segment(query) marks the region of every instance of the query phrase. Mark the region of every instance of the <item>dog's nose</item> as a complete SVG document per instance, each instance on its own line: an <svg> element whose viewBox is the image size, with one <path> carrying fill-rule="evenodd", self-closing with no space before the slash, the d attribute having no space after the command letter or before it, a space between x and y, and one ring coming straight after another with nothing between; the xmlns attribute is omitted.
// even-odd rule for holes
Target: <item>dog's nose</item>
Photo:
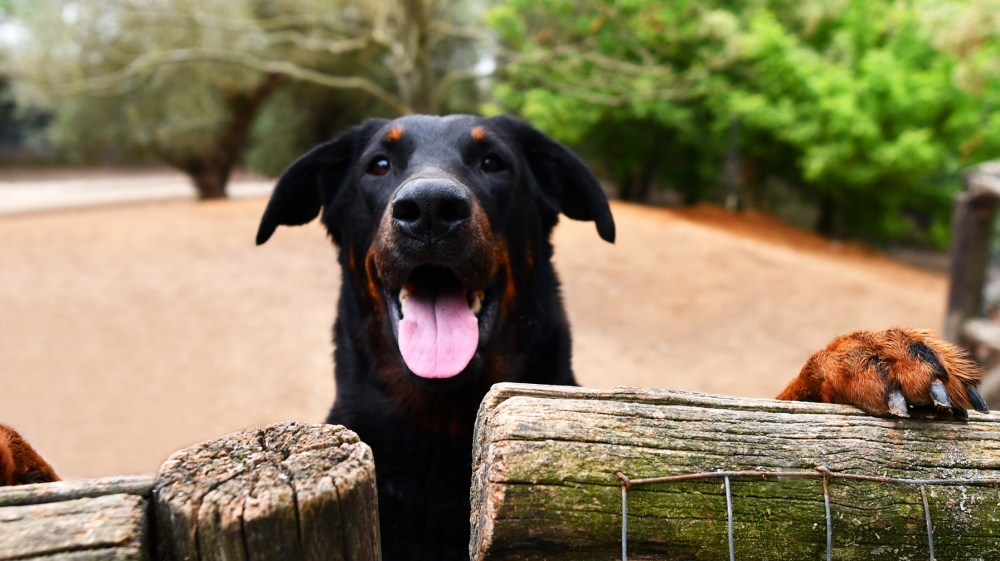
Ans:
<svg viewBox="0 0 1000 561"><path fill-rule="evenodd" d="M470 220L472 207L470 199L466 191L451 181L432 179L418 179L409 182L398 192L392 202L392 217L396 226L412 237L424 238L429 235L433 238L445 237Z"/></svg>

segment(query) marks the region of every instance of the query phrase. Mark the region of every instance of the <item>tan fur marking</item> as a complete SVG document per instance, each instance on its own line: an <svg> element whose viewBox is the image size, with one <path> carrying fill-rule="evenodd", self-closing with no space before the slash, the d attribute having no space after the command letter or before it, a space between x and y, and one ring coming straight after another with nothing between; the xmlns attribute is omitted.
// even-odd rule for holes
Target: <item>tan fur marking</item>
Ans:
<svg viewBox="0 0 1000 561"><path fill-rule="evenodd" d="M375 260L377 259L373 252L369 252L366 257L365 262L365 269L367 280L367 288L369 296L375 305L376 309L380 316L383 314L382 301L379 288L376 284L377 272Z"/></svg>
<svg viewBox="0 0 1000 561"><path fill-rule="evenodd" d="M471 136L474 141L479 142L485 140L487 135L485 129L480 126L474 126L470 131Z"/></svg>
<svg viewBox="0 0 1000 561"><path fill-rule="evenodd" d="M388 143L394 143L398 142L401 138L404 131L403 127L399 126L395 126L389 130L385 137L385 141Z"/></svg>

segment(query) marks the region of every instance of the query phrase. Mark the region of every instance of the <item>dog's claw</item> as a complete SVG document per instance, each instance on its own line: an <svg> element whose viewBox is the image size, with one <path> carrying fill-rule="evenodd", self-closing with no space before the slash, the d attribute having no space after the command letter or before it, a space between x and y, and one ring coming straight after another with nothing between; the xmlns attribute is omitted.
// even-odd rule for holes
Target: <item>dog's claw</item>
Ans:
<svg viewBox="0 0 1000 561"><path fill-rule="evenodd" d="M905 398L899 389L894 389L889 395L887 399L887 404L889 408L889 412L894 416L901 417L909 417L908 406Z"/></svg>
<svg viewBox="0 0 1000 561"><path fill-rule="evenodd" d="M968 421L969 419L968 411L966 409L959 407L952 407L951 411L955 419L961 421Z"/></svg>
<svg viewBox="0 0 1000 561"><path fill-rule="evenodd" d="M989 414L990 411L988 406L983 398L976 388L970 385L966 384L965 385L966 394L973 408L977 411L984 414Z"/></svg>
<svg viewBox="0 0 1000 561"><path fill-rule="evenodd" d="M944 385L940 380L935 380L930 387L930 396L935 406L939 408L951 408L951 403Z"/></svg>

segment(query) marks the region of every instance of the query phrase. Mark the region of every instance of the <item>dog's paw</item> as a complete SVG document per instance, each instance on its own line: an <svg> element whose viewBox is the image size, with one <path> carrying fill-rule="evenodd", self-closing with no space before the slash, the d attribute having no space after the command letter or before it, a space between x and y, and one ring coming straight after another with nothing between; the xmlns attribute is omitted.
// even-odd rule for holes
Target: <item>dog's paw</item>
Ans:
<svg viewBox="0 0 1000 561"><path fill-rule="evenodd" d="M11 427L0 424L0 486L40 483L58 481L59 478L49 464L45 462L31 446Z"/></svg>
<svg viewBox="0 0 1000 561"><path fill-rule="evenodd" d="M779 395L777 399L828 402L854 405L874 415L907 417L914 413L931 412L951 415L960 421L968 418L968 407L987 414L989 409L977 389L983 370L961 348L937 338L925 330L891 329L877 332L861 331L839 337L809 359L796 379Z"/></svg>

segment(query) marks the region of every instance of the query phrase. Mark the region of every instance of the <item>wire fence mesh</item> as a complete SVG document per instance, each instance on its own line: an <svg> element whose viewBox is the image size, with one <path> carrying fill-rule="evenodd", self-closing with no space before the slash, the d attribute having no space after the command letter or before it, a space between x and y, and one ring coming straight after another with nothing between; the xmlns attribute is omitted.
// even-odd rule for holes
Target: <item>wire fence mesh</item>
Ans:
<svg viewBox="0 0 1000 561"><path fill-rule="evenodd" d="M631 479L623 471L615 474L621 482L622 513L621 520L622 533L621 540L622 561L628 561L628 491L638 486L709 479L723 479L725 492L727 515L727 533L729 560L735 561L735 544L733 530L734 518L730 478L822 478L826 528L826 560L832 561L833 547L833 522L830 505L829 481L833 479L858 480L889 484L918 486L921 494L927 536L929 559L935 561L933 528L926 488L933 485L948 486L1000 486L1000 479L990 478L952 478L916 479L866 475L834 472L824 466L816 466L813 471L757 471L751 470L702 472L669 476Z"/></svg>

